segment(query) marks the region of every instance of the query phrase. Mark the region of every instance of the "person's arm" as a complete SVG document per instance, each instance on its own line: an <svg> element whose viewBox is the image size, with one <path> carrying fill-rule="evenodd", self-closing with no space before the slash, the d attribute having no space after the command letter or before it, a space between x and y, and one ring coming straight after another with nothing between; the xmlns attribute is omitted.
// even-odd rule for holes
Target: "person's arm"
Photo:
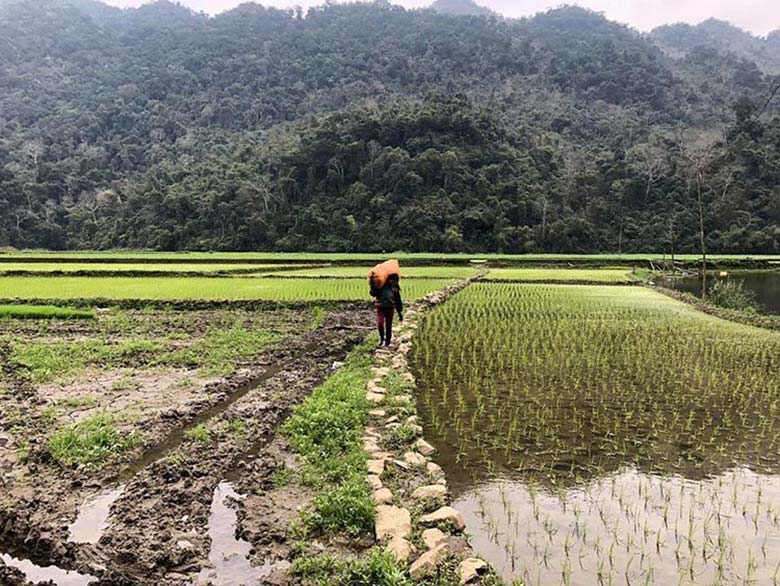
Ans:
<svg viewBox="0 0 780 586"><path fill-rule="evenodd" d="M394 291L394 300L396 309L399 316L400 321L403 321L403 304L400 287L396 287Z"/></svg>

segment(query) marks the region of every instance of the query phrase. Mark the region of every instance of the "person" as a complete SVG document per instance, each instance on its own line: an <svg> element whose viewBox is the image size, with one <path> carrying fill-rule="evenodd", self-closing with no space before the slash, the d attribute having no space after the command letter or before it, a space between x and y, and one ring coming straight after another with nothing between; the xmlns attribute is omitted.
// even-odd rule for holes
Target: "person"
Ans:
<svg viewBox="0 0 780 586"><path fill-rule="evenodd" d="M375 288L372 284L370 293L374 300L374 304L376 311L376 320L380 338L380 347L390 348L392 340L392 330L394 311L397 311L399 320L403 322L403 304L399 282L399 277L395 273L388 276L385 285L380 288Z"/></svg>

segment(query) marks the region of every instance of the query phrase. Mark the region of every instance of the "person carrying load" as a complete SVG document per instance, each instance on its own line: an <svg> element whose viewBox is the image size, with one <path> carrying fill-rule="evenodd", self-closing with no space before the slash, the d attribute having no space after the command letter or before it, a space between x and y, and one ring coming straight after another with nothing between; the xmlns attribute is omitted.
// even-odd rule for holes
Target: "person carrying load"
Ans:
<svg viewBox="0 0 780 586"><path fill-rule="evenodd" d="M376 321L380 339L380 347L390 348L392 340L392 328L394 311L398 312L399 320L403 322L403 304L399 282L400 276L400 268L397 260L390 260L378 265L369 272L370 293L374 300L374 305L376 312Z"/></svg>

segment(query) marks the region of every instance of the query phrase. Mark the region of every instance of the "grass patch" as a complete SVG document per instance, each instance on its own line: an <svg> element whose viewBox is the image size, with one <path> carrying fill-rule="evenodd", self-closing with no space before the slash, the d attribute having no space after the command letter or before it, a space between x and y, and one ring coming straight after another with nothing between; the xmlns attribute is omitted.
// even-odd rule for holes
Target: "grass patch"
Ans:
<svg viewBox="0 0 780 586"><path fill-rule="evenodd" d="M132 340L109 345L101 340L90 340L75 342L33 343L14 345L12 359L30 370L33 380L37 382L45 382L59 376L79 370L91 364L114 365L142 355L161 351L162 345L158 342L143 340Z"/></svg>
<svg viewBox="0 0 780 586"><path fill-rule="evenodd" d="M197 443L205 444L210 442L211 438L211 434L208 428L203 425L199 425L193 428L185 430L184 435L189 439Z"/></svg>
<svg viewBox="0 0 780 586"><path fill-rule="evenodd" d="M96 319L95 311L51 306L2 305L0 305L0 319L31 319L48 320L52 319L71 320L83 319L87 320Z"/></svg>
<svg viewBox="0 0 780 586"><path fill-rule="evenodd" d="M102 463L110 456L137 445L140 440L136 434L125 435L116 426L113 418L107 414L101 414L76 424L70 425L59 430L48 439L47 446L49 451L54 460L63 465L85 464L94 465Z"/></svg>
<svg viewBox="0 0 780 586"><path fill-rule="evenodd" d="M408 578L405 572L395 561L392 555L380 548L374 548L365 556L358 559L348 560L342 560L334 556L326 554L315 556L300 557L293 562L290 573L299 578L306 584L320 586L412 586L413 582Z"/></svg>
<svg viewBox="0 0 780 586"><path fill-rule="evenodd" d="M375 508L365 478L366 455L362 448L361 438L363 429L367 422L369 405L365 397L366 384L370 376L372 339L354 349L343 366L312 393L310 397L296 409L283 428L292 448L299 453L305 463L304 478L323 489L311 509L303 515L303 528L308 533L346 534L356 536L370 532L373 527Z"/></svg>
<svg viewBox="0 0 780 586"><path fill-rule="evenodd" d="M229 330L211 329L204 338L191 345L162 356L156 360L157 364L198 367L202 369L201 375L208 377L229 375L234 371L237 363L255 356L280 339L279 334L263 330L248 330L240 320Z"/></svg>

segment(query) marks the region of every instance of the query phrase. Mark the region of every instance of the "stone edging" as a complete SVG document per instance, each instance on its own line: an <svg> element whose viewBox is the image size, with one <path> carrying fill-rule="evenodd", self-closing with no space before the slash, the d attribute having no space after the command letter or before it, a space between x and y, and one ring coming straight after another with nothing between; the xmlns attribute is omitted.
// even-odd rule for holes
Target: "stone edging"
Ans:
<svg viewBox="0 0 780 586"><path fill-rule="evenodd" d="M478 584L480 576L489 572L488 563L473 556L467 537L463 533L465 523L461 514L450 506L446 479L440 466L430 460L436 449L422 438L422 428L419 424L413 394L415 379L409 368L407 358L423 312L443 302L483 275L479 274L430 294L413 305L406 313L406 320L399 329L397 352L378 349L374 354L373 379L368 382L367 397L374 407L370 412L371 422L363 434L364 449L369 455L367 481L371 487L377 508L375 531L377 542L385 545L400 564L410 563L409 572L413 580L422 580L435 574L441 562L454 557L458 562L459 584Z"/></svg>

